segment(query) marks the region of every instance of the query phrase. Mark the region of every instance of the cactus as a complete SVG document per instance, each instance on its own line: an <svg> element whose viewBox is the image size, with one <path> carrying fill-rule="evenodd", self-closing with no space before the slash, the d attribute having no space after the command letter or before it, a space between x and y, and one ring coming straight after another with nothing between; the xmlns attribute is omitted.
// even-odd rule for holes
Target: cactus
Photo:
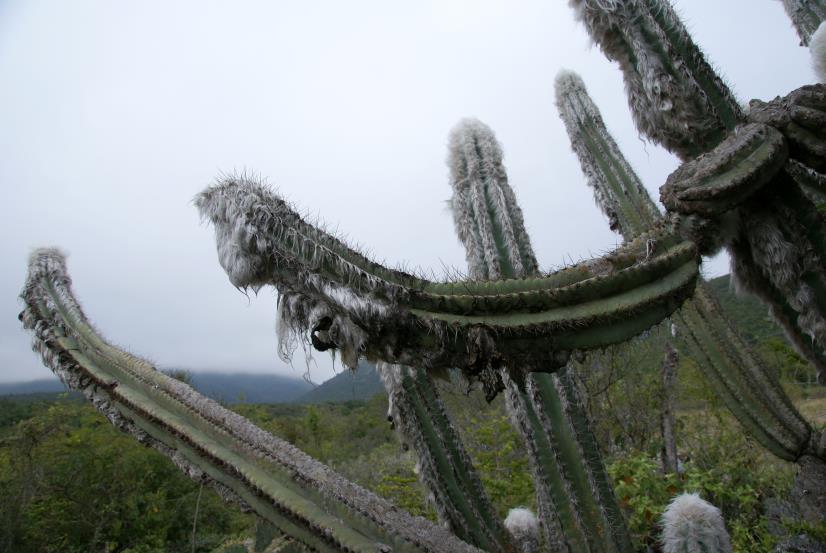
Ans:
<svg viewBox="0 0 826 553"><path fill-rule="evenodd" d="M671 502L663 514L661 523L663 528L662 537L663 553L731 553L732 549L729 535L725 528L720 510L702 499L695 493L677 495Z"/></svg>
<svg viewBox="0 0 826 553"><path fill-rule="evenodd" d="M420 479L430 493L441 520L460 538L487 551L509 551L512 547L509 535L497 517L488 497L441 400L432 378L424 369L381 363L377 367L388 394L389 402L389 414L404 440L413 447L418 458L418 471Z"/></svg>
<svg viewBox="0 0 826 553"><path fill-rule="evenodd" d="M32 255L27 282L22 295L26 307L21 316L25 327L33 332L33 346L44 360L70 387L80 390L115 425L170 457L190 478L213 485L222 496L243 506L315 550L378 551L478 551L444 529L421 518L411 516L347 480L285 442L257 428L246 419L204 397L185 384L159 372L147 362L110 345L94 330L74 297L62 254L54 250L38 250Z"/></svg>
<svg viewBox="0 0 826 553"><path fill-rule="evenodd" d="M113 423L170 456L185 472L259 515L298 543L319 551L478 551L475 546L504 551L534 547L532 524L500 523L491 517L488 504L429 378L450 366L483 383L489 396L503 390L533 459L541 525L547 546L574 551L629 551L630 543L573 381L564 369L573 354L623 342L671 315L727 406L749 432L780 458L797 460L802 469L798 489L814 518L826 510L822 485L826 440L802 419L760 362L726 322L703 287L695 288L700 254L728 248L737 282L767 303L798 349L822 374L826 374L826 219L819 208L826 200L826 85L806 86L769 102L752 101L746 114L664 0L568 0L597 43L622 68L634 119L641 132L685 161L660 190L668 214L663 219L583 97L573 98L572 113L584 114L578 150L599 152L586 171L609 218L627 243L609 255L540 275L494 139L480 142L459 131L451 146L468 154L452 165L457 229L467 249L472 279L440 283L379 265L306 220L264 186L245 178L227 178L201 193L195 202L203 218L214 224L219 260L235 287L257 289L268 284L278 289L279 352L288 357L300 342L339 353L344 364L354 368L360 356L381 363L394 401L393 413L405 436L414 442L441 517L454 533L409 515L346 480L294 448L157 371L146 362L110 345L92 328L72 294L62 255L53 250L38 250L31 260L21 317L45 363L91 400ZM675 315L675 311L693 292L696 299Z"/></svg>
<svg viewBox="0 0 826 553"><path fill-rule="evenodd" d="M515 508L510 510L504 522L506 527L513 537L514 540L519 546L521 553L539 553L539 527L538 522L535 516L529 509L523 508Z"/></svg>
<svg viewBox="0 0 826 553"><path fill-rule="evenodd" d="M630 105L639 131L686 160L661 189L661 198L682 235L696 242L704 255L726 246L732 257L732 273L739 287L761 297L801 353L818 369L819 379L826 378L826 239L826 223L803 189L824 179L819 173L826 165L826 87L820 85L805 86L784 97L767 102L751 101L747 115L696 46L666 0L632 0L625 2L594 0L571 0L571 4L596 42L610 59L618 61L626 82ZM801 173L808 175L799 183Z"/></svg>
<svg viewBox="0 0 826 553"><path fill-rule="evenodd" d="M358 357L432 369L456 366L472 378L486 368L508 365L524 372L556 370L567 362L571 350L596 348L623 341L639 333L674 311L694 288L697 271L696 250L692 243L675 237L668 226L658 227L604 257L568 267L545 276L517 280L433 282L374 263L333 236L305 222L295 211L263 185L244 179L229 178L199 194L195 202L203 217L214 224L220 261L234 286L258 288L268 282L279 290L278 314L281 352L288 355L299 337L307 336L317 350L338 349L346 366L355 367Z"/></svg>
<svg viewBox="0 0 826 553"><path fill-rule="evenodd" d="M795 408L760 356L755 354L740 335L735 331L704 284L699 283L693 299L671 318L712 388L748 432L769 450L783 459L795 461L805 454L814 454L826 459L819 432L815 432ZM556 80L556 103L569 135L572 145L599 205L626 239L630 239L661 219L659 212L636 174L625 159L606 127L598 109L590 97L580 77L572 72L562 72Z"/></svg>
<svg viewBox="0 0 826 553"><path fill-rule="evenodd" d="M824 20L826 20L826 3L822 0L782 0L786 12L791 19L800 39L802 45L809 46L813 35Z"/></svg>
<svg viewBox="0 0 826 553"><path fill-rule="evenodd" d="M583 405L568 371L564 369L553 375L534 373L521 380L511 378L515 371L504 369L499 376L507 390L506 404L511 417L525 440L533 471L541 524L553 550L598 551L631 551L630 539L608 478ZM450 133L448 159L453 194L449 202L458 236L465 246L470 274L478 278L523 278L538 275L537 264L521 213L503 165L501 147L490 128L477 120L468 119L460 122Z"/></svg>
<svg viewBox="0 0 826 553"><path fill-rule="evenodd" d="M809 46L812 57L812 67L816 76L820 83L826 83L826 26L822 21L813 35L812 35Z"/></svg>

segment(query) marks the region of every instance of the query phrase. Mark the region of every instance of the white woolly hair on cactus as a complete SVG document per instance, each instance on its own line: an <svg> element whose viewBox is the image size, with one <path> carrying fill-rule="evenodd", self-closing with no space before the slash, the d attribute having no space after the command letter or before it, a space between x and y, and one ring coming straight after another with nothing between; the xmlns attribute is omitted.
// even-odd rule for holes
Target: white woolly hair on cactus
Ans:
<svg viewBox="0 0 826 553"><path fill-rule="evenodd" d="M538 551L539 543L539 525L538 520L534 513L529 509L522 507L518 507L510 509L504 523L506 528L513 537L523 553L532 553Z"/></svg>
<svg viewBox="0 0 826 553"><path fill-rule="evenodd" d="M826 83L826 21L823 21L818 27L811 37L809 46L812 57L812 66L818 81L822 83Z"/></svg>
<svg viewBox="0 0 826 553"><path fill-rule="evenodd" d="M662 517L662 540L664 553L731 553L732 549L729 536L719 509L708 502L700 498L697 493L685 493L675 497L666 509Z"/></svg>

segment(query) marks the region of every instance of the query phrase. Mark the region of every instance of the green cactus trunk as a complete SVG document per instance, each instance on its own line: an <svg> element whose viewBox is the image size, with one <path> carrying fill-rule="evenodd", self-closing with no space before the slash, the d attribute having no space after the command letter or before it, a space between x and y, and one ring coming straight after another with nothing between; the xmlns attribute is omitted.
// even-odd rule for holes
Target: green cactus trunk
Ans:
<svg viewBox="0 0 826 553"><path fill-rule="evenodd" d="M506 369L500 374L506 389L506 402L511 418L525 440L533 471L542 527L548 544L554 551L593 552L631 552L630 539L576 386L566 368L555 374L530 373L522 382L515 382ZM483 278L493 276L509 278L531 277L537 273L535 258L514 193L508 183L500 146L489 128L477 120L464 120L451 132L449 162L453 192L450 202L458 235L465 246L471 275Z"/></svg>
<svg viewBox="0 0 826 553"><path fill-rule="evenodd" d="M672 316L679 334L714 390L747 431L769 450L780 458L794 461L806 452L820 449L818 436L797 410L762 360L733 328L703 283L697 286L694 297ZM605 127L598 109L589 96L583 82L577 75L565 72L557 80L557 105L576 153L599 204L610 217L614 216L623 236L628 240L661 218L641 182L629 165ZM624 217L627 212L633 213L635 218Z"/></svg>
<svg viewBox="0 0 826 553"><path fill-rule="evenodd" d="M801 41L801 45L808 46L810 42L812 35L826 18L826 2L823 0L783 0L783 4L786 12L791 19Z"/></svg>

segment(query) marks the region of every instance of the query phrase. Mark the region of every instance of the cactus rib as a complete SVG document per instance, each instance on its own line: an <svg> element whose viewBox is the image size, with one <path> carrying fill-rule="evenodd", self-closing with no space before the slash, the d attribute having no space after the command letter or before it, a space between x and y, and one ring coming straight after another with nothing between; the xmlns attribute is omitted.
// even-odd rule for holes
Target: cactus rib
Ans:
<svg viewBox="0 0 826 553"><path fill-rule="evenodd" d="M210 482L228 496L240 501L288 534L319 551L374 551L389 547L411 551L477 551L471 546L425 520L402 512L388 502L351 483L287 443L255 427L249 421L195 392L189 387L155 370L150 364L108 344L93 329L72 294L63 256L55 250L39 250L33 254L27 282L22 295L26 307L21 316L25 327L33 331L33 344L47 365L73 387L81 390L113 423L167 454L193 478Z"/></svg>

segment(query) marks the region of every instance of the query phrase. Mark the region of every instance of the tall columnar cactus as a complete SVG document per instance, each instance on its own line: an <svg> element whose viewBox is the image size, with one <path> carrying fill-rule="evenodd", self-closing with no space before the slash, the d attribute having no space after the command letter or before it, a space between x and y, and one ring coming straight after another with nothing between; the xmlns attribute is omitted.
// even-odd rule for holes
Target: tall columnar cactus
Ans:
<svg viewBox="0 0 826 553"><path fill-rule="evenodd" d="M826 2L823 0L782 0L786 12L791 19L803 45L807 46L809 45L813 35L823 21L826 20Z"/></svg>
<svg viewBox="0 0 826 553"><path fill-rule="evenodd" d="M765 363L733 328L704 284L699 283L694 298L671 318L678 328L678 333L686 344L712 388L749 433L780 458L795 461L805 454L812 454L826 460L826 444L821 433L814 431L796 409ZM590 97L580 77L572 72L562 72L556 81L556 103L584 172L599 204L626 240L632 238L662 218L638 177L626 160L606 128L598 109Z"/></svg>
<svg viewBox="0 0 826 553"><path fill-rule="evenodd" d="M630 540L584 408L573 381L565 368L554 374L533 373L516 382L505 368L500 374L506 390L507 409L525 441L533 472L541 523L550 547L555 551L631 552ZM470 273L481 278L499 277L515 279L537 276L538 270L533 251L516 198L508 182L502 159L502 150L492 131L478 120L467 119L459 123L450 134L448 162L453 192L450 202L458 235L465 246Z"/></svg>
<svg viewBox="0 0 826 553"><path fill-rule="evenodd" d="M726 246L732 257L732 272L739 286L755 294L771 306L771 311L803 355L815 365L822 380L826 366L826 239L826 223L800 186L823 186L824 177L818 174L826 164L826 86L807 86L770 102L752 101L746 116L731 93L704 58L666 0L631 0L624 2L593 0L570 0L591 35L610 59L618 61L625 77L631 108L639 130L686 161L661 188L661 198L681 233L699 244L704 255Z"/></svg>
<svg viewBox="0 0 826 553"><path fill-rule="evenodd" d="M732 549L729 535L726 529L720 510L704 500L700 498L698 494L681 494L672 500L662 516L662 524L663 530L662 537L663 553L731 553Z"/></svg>

